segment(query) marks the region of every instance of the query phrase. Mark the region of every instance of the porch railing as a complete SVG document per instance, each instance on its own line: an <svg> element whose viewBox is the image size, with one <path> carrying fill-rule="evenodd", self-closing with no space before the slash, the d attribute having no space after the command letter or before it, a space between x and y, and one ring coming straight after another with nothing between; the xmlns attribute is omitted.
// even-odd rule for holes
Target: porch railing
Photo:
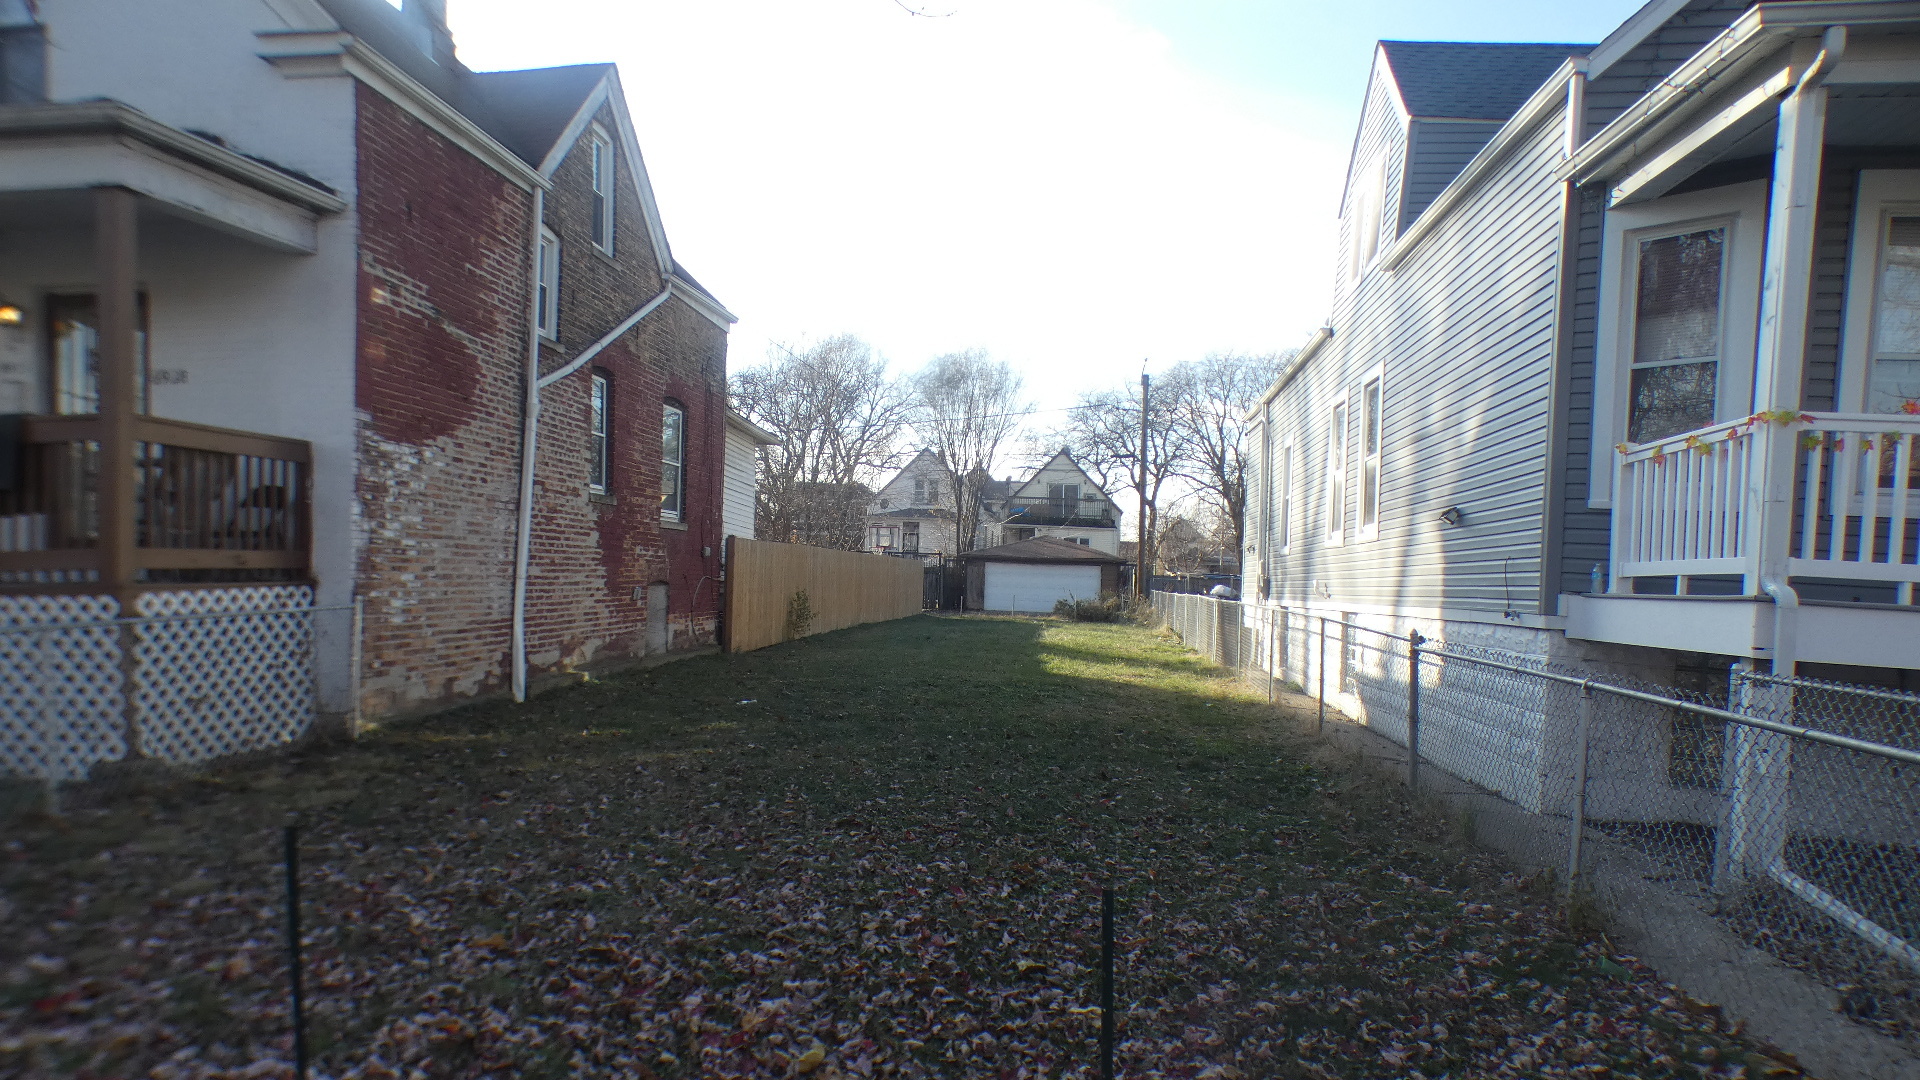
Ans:
<svg viewBox="0 0 1920 1080"><path fill-rule="evenodd" d="M1730 592L1729 587L1699 588L1701 578L1737 579L1740 595L1756 594L1765 551L1780 552L1789 577L1874 584L1897 603L1911 604L1920 569L1920 416L1871 414L1795 413L1719 424L1663 440L1619 447L1612 529L1612 579L1615 592L1641 591L1639 578L1674 578L1673 592ZM1771 470L1761 467L1769 455L1782 464Z"/></svg>
<svg viewBox="0 0 1920 1080"><path fill-rule="evenodd" d="M150 417L133 420L133 499L130 507L103 506L101 480L103 427L99 416L30 417L24 423L13 476L0 478L0 587L99 582L108 565L102 539L109 514L129 514L133 549L129 560L137 582L293 579L303 578L309 565L311 447L305 441Z"/></svg>
<svg viewBox="0 0 1920 1080"><path fill-rule="evenodd" d="M1009 498L1006 503L1006 525L1018 525L1097 528L1110 527L1114 524L1113 508L1103 500L1034 498Z"/></svg>

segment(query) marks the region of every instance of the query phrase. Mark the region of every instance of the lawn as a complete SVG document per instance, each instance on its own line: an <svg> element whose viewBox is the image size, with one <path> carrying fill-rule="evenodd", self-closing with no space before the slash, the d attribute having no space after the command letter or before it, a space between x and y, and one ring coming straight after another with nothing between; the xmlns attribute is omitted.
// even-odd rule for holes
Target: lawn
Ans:
<svg viewBox="0 0 1920 1080"><path fill-rule="evenodd" d="M290 1074L278 841L290 815L303 827L309 1006L316 1075L343 1077L1095 1076L1099 887L1118 890L1121 1077L1667 1077L1799 1075L1594 935L1568 930L1545 882L1519 879L1457 840L1445 818L1411 808L1391 785L1297 734L1302 724L1162 635L1133 626L925 616L846 631L737 657L704 657L557 691L523 707L488 704L389 729L357 742L170 779L58 822L13 823L0 880L0 1076L249 1077Z"/></svg>

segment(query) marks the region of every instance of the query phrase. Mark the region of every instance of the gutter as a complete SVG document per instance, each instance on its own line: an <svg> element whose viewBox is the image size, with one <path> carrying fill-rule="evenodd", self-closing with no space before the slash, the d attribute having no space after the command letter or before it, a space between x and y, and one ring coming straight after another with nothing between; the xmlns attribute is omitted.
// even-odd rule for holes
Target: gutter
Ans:
<svg viewBox="0 0 1920 1080"><path fill-rule="evenodd" d="M1315 330L1306 343L1295 355L1254 406L1242 419L1246 422L1254 422L1267 405L1279 394L1299 371L1325 344L1335 336L1335 330L1330 326L1323 325Z"/></svg>
<svg viewBox="0 0 1920 1080"><path fill-rule="evenodd" d="M1562 168L1557 178L1584 185L1617 170L1662 139L1683 116L1704 105L1705 90L1738 77L1780 44L1839 25L1870 26L1920 22L1920 3L1907 0L1895 3L1867 0L1799 0L1795 2L1757 4L1699 50L1658 85L1595 135Z"/></svg>

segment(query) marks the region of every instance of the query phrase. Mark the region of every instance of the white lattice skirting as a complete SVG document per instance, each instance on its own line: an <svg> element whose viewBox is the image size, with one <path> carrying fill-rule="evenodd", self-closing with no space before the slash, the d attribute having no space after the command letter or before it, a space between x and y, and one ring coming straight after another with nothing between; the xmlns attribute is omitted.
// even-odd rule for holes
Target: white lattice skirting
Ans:
<svg viewBox="0 0 1920 1080"><path fill-rule="evenodd" d="M186 590L143 594L125 619L115 598L94 596L0 596L0 774L58 781L84 778L95 763L137 756L174 763L190 763L291 742L307 730L315 716L312 589L296 585Z"/></svg>

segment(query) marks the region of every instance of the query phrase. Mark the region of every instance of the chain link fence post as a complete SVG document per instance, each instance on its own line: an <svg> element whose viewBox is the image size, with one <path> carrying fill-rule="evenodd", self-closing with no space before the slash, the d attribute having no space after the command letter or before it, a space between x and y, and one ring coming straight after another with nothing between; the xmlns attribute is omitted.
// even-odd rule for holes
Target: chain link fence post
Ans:
<svg viewBox="0 0 1920 1080"><path fill-rule="evenodd" d="M1574 902L1579 888L1582 869L1582 845L1586 821L1590 737L1593 708L1592 685L1591 679L1581 683L1577 720L1575 776L1568 848L1567 880L1565 890L1566 901L1570 905Z"/></svg>
<svg viewBox="0 0 1920 1080"><path fill-rule="evenodd" d="M1325 616L1320 616L1320 633L1318 663L1318 707L1315 734L1323 734L1326 708L1326 661L1327 621Z"/></svg>
<svg viewBox="0 0 1920 1080"><path fill-rule="evenodd" d="M1407 744L1408 755L1407 776L1408 789L1412 793L1417 793L1419 785L1420 731L1420 647L1424 639L1417 629L1409 632L1408 639Z"/></svg>

